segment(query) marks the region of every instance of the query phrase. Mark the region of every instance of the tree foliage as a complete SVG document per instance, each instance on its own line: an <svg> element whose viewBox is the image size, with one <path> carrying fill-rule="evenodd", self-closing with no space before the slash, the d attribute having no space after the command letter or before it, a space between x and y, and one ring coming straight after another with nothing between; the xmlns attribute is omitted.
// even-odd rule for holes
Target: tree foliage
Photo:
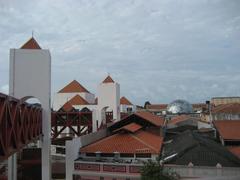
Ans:
<svg viewBox="0 0 240 180"><path fill-rule="evenodd" d="M176 173L172 172L168 169L163 168L163 164L162 166L159 162L155 162L151 160L148 160L150 161L145 162L143 168L141 170L141 180L177 180L179 179L179 175Z"/></svg>

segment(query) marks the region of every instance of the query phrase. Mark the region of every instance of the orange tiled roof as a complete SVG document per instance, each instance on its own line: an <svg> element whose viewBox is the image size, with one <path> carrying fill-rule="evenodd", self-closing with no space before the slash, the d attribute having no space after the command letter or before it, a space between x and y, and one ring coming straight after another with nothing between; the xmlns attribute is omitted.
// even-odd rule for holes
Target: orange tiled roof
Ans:
<svg viewBox="0 0 240 180"><path fill-rule="evenodd" d="M196 108L206 108L207 106L207 104L203 103L196 103L191 105L193 106L191 107Z"/></svg>
<svg viewBox="0 0 240 180"><path fill-rule="evenodd" d="M102 83L114 83L113 79L108 75Z"/></svg>
<svg viewBox="0 0 240 180"><path fill-rule="evenodd" d="M74 80L72 82L67 85L57 93L66 93L81 92L85 92L89 93L89 91L81 85L78 81Z"/></svg>
<svg viewBox="0 0 240 180"><path fill-rule="evenodd" d="M41 49L40 45L38 44L36 40L32 37L33 38L31 38L20 48L23 49Z"/></svg>
<svg viewBox="0 0 240 180"><path fill-rule="evenodd" d="M74 109L74 107L68 102L67 102L60 108L62 109L66 112L68 112Z"/></svg>
<svg viewBox="0 0 240 180"><path fill-rule="evenodd" d="M170 124L177 124L177 123L185 121L191 118L191 116L187 115L179 115L174 117L167 123Z"/></svg>
<svg viewBox="0 0 240 180"><path fill-rule="evenodd" d="M218 120L213 122L215 126L221 137L225 140L240 140L240 120Z"/></svg>
<svg viewBox="0 0 240 180"><path fill-rule="evenodd" d="M89 103L79 95L74 96L72 99L71 98L68 102L72 105L89 105Z"/></svg>
<svg viewBox="0 0 240 180"><path fill-rule="evenodd" d="M146 109L154 109L165 110L167 108L168 104L153 104L145 106L148 108Z"/></svg>
<svg viewBox="0 0 240 180"><path fill-rule="evenodd" d="M115 132L116 132L123 129L129 132L133 133L141 129L142 127L142 126L133 122L133 123L128 124L114 131Z"/></svg>
<svg viewBox="0 0 240 180"><path fill-rule="evenodd" d="M132 105L132 104L127 98L123 96L123 97L120 98L120 104L123 105Z"/></svg>
<svg viewBox="0 0 240 180"><path fill-rule="evenodd" d="M233 103L229 104L225 104L214 107L213 106L212 113L214 114L218 113L231 114L240 114L240 103Z"/></svg>
<svg viewBox="0 0 240 180"><path fill-rule="evenodd" d="M137 115L139 117L144 119L157 126L163 126L164 124L164 119L160 117L149 112L144 111L140 111L133 114Z"/></svg>
<svg viewBox="0 0 240 180"><path fill-rule="evenodd" d="M85 153L94 153L100 151L98 152L105 153L112 153L116 152L123 153L146 153L159 154L161 150L163 139L161 136L158 136L149 132L143 131L139 131L134 134L128 133L123 133L125 134L119 133L115 134L102 139L96 142L86 146L80 149L80 152Z"/></svg>
<svg viewBox="0 0 240 180"><path fill-rule="evenodd" d="M231 147L228 147L229 151L235 155L240 159L240 146L235 146Z"/></svg>

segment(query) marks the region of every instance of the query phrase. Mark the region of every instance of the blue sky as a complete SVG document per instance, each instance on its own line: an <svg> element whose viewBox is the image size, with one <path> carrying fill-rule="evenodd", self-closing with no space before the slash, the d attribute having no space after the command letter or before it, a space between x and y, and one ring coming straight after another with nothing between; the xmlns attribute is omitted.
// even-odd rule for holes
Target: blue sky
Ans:
<svg viewBox="0 0 240 180"><path fill-rule="evenodd" d="M0 0L0 92L6 92L8 88L8 74L9 48L18 48L30 38L32 30L34 30L34 36L42 47L50 49L52 58L52 70L53 74L52 89L53 93L75 78L90 91L96 94L96 87L105 77L109 73L121 86L121 93L134 103L142 105L146 100L155 103L168 103L177 98L185 99L191 102L202 102L214 96L240 96L240 0L234 0L128 0L43 0L39 1L33 0L29 1L23 0Z"/></svg>

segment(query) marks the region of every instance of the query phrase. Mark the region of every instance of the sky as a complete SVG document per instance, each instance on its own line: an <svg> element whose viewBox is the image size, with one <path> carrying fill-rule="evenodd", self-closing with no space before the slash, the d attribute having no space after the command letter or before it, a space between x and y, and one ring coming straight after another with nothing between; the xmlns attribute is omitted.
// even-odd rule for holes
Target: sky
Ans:
<svg viewBox="0 0 240 180"><path fill-rule="evenodd" d="M27 0L0 0L0 92L8 93L9 57L9 48L20 48L31 36L33 30L34 36L42 48L50 50L52 59L52 93L56 92L75 78L92 93L96 93L97 86L109 73L115 81L121 85L121 95L127 97L132 103L142 105L147 101L154 103L168 103L176 99L184 99L192 103L203 102L217 96L240 96L240 0L234 0L119 0Z"/></svg>

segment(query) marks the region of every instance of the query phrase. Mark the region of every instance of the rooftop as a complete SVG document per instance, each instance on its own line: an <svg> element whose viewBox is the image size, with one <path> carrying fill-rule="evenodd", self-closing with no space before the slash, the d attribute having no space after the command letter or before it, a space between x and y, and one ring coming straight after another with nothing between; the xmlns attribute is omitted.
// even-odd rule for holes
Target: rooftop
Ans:
<svg viewBox="0 0 240 180"><path fill-rule="evenodd" d="M164 145L164 150L165 154L164 154L163 158L167 160L167 162L171 164L186 165L190 163L194 165L201 166L216 166L219 162L222 166L231 167L235 167L240 166L240 160L234 155L225 147L211 139L196 132L188 130L176 136L170 143Z"/></svg>
<svg viewBox="0 0 240 180"><path fill-rule="evenodd" d="M102 83L114 83L114 81L109 74L104 80Z"/></svg>
<svg viewBox="0 0 240 180"><path fill-rule="evenodd" d="M230 103L232 104L227 104L219 105L215 107L213 107L212 112L212 114L222 113L223 114L240 114L240 103Z"/></svg>
<svg viewBox="0 0 240 180"><path fill-rule="evenodd" d="M71 82L58 92L59 93L75 93L73 92L77 93L86 92L84 93L89 93L89 91L78 82L79 81L74 80Z"/></svg>
<svg viewBox="0 0 240 180"><path fill-rule="evenodd" d="M112 153L116 152L123 153L146 153L159 154L161 150L163 139L162 137L143 130L133 133L129 133L129 132L113 134L114 135L109 136L91 144L81 148L80 151L82 153L93 153L97 152L106 153Z"/></svg>
<svg viewBox="0 0 240 180"><path fill-rule="evenodd" d="M240 120L216 120L218 121L214 121L213 123L220 135L224 140L240 140Z"/></svg>
<svg viewBox="0 0 240 180"><path fill-rule="evenodd" d="M41 48L37 41L32 37L19 49L41 49Z"/></svg>
<svg viewBox="0 0 240 180"><path fill-rule="evenodd" d="M127 98L123 96L123 97L120 98L120 104L123 105L132 105L132 104Z"/></svg>

